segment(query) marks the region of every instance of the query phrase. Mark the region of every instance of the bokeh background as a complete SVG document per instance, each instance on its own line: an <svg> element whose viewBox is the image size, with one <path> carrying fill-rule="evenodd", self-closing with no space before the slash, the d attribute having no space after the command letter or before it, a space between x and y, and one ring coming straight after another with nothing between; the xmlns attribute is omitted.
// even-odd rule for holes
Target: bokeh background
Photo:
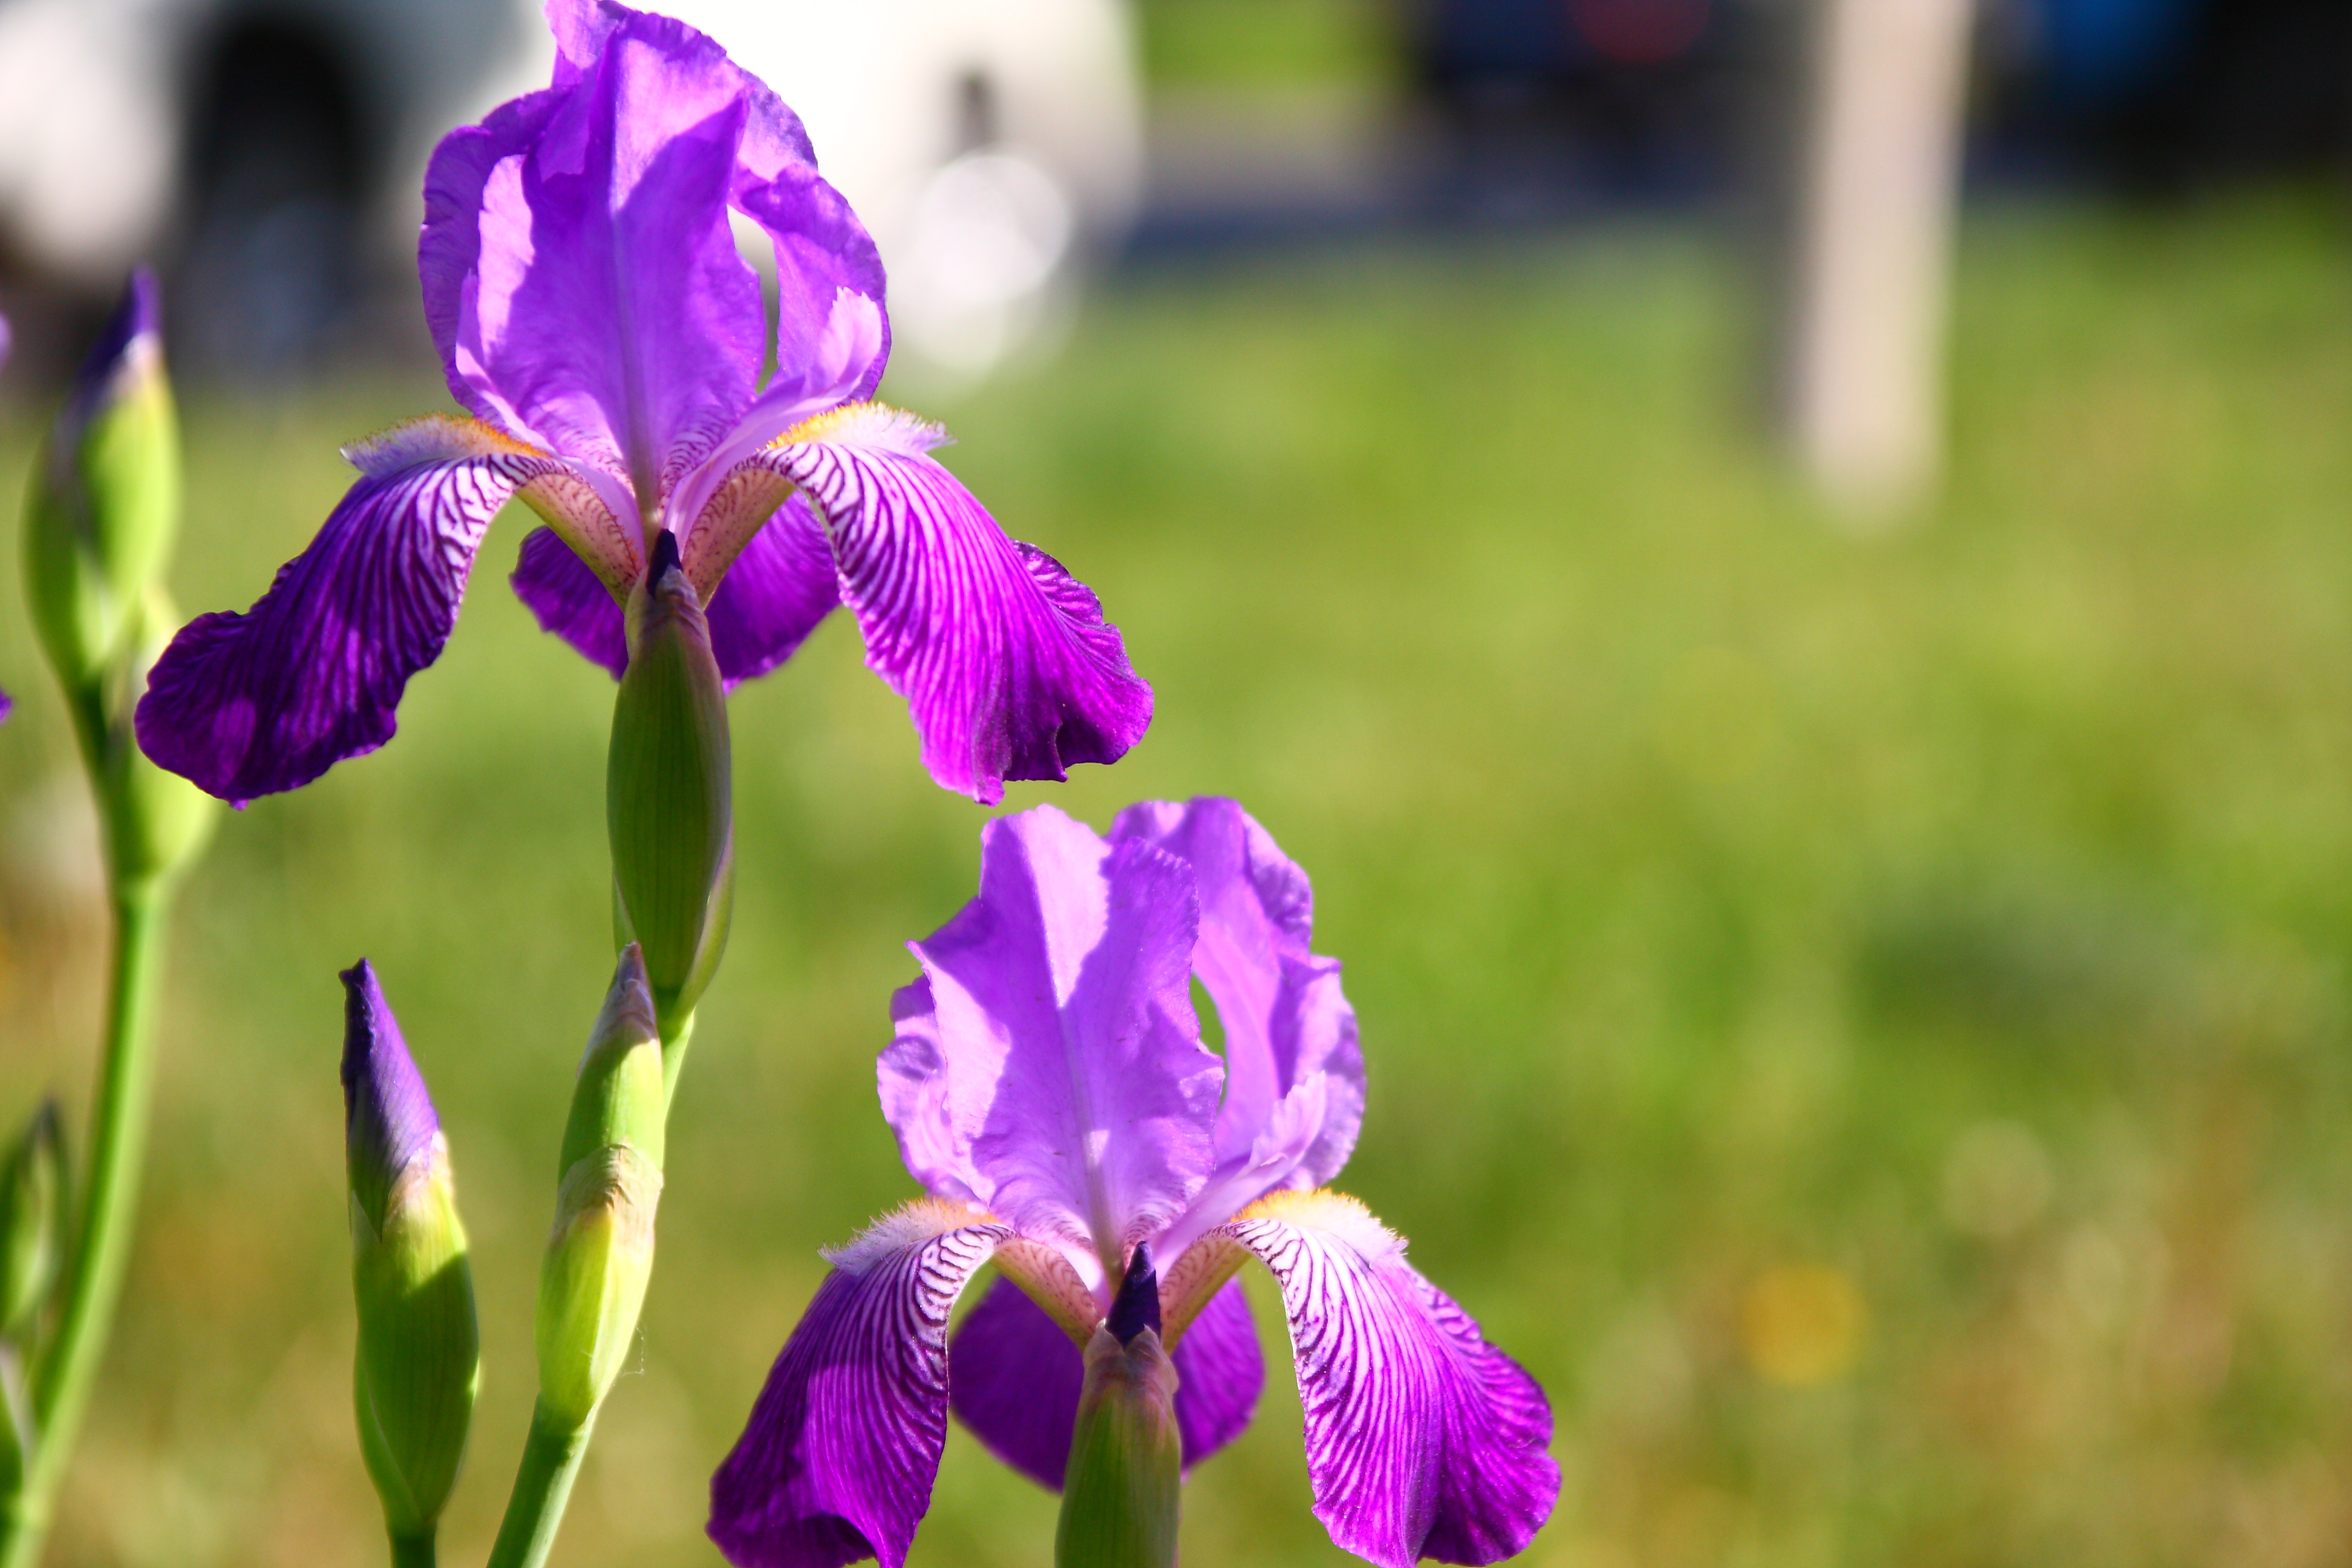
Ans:
<svg viewBox="0 0 2352 1568"><path fill-rule="evenodd" d="M2345 153L2352 49L2329 6L2176 4L2090 66L2058 47L2092 7L1991 7L1974 23L1967 190L1951 269L1940 479L1864 527L1771 434L1769 225L1748 169L1772 84L1747 9L1696 0L1386 9L1368 0L1147 0L1135 26L1150 169L1122 244L1107 246L1036 342L985 374L906 374L886 387L956 431L945 459L1002 520L1095 586L1159 694L1150 736L1119 765L1007 793L1105 823L1133 798L1237 795L1315 879L1318 949L1343 959L1372 1076L1361 1143L1341 1184L1412 1238L1413 1256L1551 1391L1566 1490L1526 1561L1549 1568L2340 1564L2352 1550L2352 242ZM443 1535L449 1562L478 1561L495 1530L531 1396L530 1305L572 1069L611 963L601 786L611 683L539 630L501 583L524 528L498 526L448 653L410 688L396 744L228 820L181 905L165 1012L157 1134L126 1310L66 1497L53 1564L330 1567L382 1561L377 1511L352 1441L336 970L373 959L442 1108L473 1242L487 1363L471 1460ZM835 1242L912 1193L873 1094L905 950L971 896L984 811L929 785L903 714L838 616L786 668L734 698L740 879L734 937L682 1084L641 1350L607 1405L555 1560L565 1564L705 1564L703 1489ZM173 580L189 610L247 604L342 490L337 443L446 401L411 297L354 274L318 333L205 369L222 314L181 321L191 507ZM105 946L94 838L60 705L18 613L0 615L0 680L19 700L0 742L0 1115L56 1089L83 1127ZM1344 1562L1312 1519L1279 1311L1251 1279L1270 1374L1257 1425L1188 1488L1185 1560L1243 1566ZM0 550L91 295L17 255L0 278L29 347L0 388ZM954 1434L917 1563L1046 1563L1055 1505ZM234 310L182 269L192 310Z"/></svg>

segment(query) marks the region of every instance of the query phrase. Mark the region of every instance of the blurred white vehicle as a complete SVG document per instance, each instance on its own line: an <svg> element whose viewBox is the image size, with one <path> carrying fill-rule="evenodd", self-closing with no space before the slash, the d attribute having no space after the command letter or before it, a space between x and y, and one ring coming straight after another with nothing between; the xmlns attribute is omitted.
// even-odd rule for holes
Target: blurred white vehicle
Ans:
<svg viewBox="0 0 2352 1568"><path fill-rule="evenodd" d="M248 366L280 363L315 347L362 278L412 256L424 160L445 131L546 79L551 48L530 0L0 0L0 250L68 285L109 289L134 259L162 256L174 268L174 303L200 356ZM947 375L979 375L1049 325L1070 283L1130 222L1141 183L1140 112L1129 19L1119 0L677 0L665 8L709 33L800 110L828 174L874 232L890 273L892 321L902 353Z"/></svg>

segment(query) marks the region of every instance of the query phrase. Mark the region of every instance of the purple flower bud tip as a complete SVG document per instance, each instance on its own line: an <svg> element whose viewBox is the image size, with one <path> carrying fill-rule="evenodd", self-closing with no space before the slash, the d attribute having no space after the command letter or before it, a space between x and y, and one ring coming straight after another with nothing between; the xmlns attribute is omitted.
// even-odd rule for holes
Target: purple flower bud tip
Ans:
<svg viewBox="0 0 2352 1568"><path fill-rule="evenodd" d="M675 532L667 529L662 529L656 534L651 549L646 581L649 584L658 584L667 573L680 569L680 558Z"/></svg>
<svg viewBox="0 0 2352 1568"><path fill-rule="evenodd" d="M427 1153L439 1129L436 1112L371 965L364 959L340 975L346 988L346 1037L341 1074L346 1099L347 1161L352 1189L375 1225L382 1226L393 1191L412 1163Z"/></svg>
<svg viewBox="0 0 2352 1568"><path fill-rule="evenodd" d="M144 266L134 270L106 327L78 371L68 405L82 423L94 414L134 352L160 353L161 316L160 289L153 271Z"/></svg>
<svg viewBox="0 0 2352 1568"><path fill-rule="evenodd" d="M1159 1284L1147 1243L1137 1244L1105 1324L1107 1330L1123 1345L1129 1345L1143 1330L1150 1329L1157 1335L1161 1328Z"/></svg>

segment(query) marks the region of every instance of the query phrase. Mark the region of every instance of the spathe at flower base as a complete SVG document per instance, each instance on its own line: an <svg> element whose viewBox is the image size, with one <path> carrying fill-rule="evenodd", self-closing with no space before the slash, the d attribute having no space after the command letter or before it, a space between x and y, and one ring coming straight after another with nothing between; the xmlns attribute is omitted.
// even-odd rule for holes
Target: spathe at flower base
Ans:
<svg viewBox="0 0 2352 1568"><path fill-rule="evenodd" d="M1311 900L1305 877L1234 802L1203 799L1130 807L1105 838L1048 806L992 822L984 832L981 896L915 951L924 975L894 1000L897 1038L880 1058L880 1094L908 1171L929 1193L845 1247L772 1369L740 1440L713 1479L710 1535L738 1568L828 1568L872 1555L898 1568L928 1507L951 1400L985 1444L1035 1476L1058 1419L1066 1463L1080 1398L1055 1410L1069 1363L1104 1324L1141 1247L1158 1266L1160 1332L1178 1382L1172 1414L1205 1401L1219 1442L1245 1426L1258 1362L1230 1348L1252 1333L1233 1276L1254 1258L1278 1280L1294 1344L1316 1511L1339 1546L1391 1568L1423 1558L1484 1564L1521 1551L1549 1514L1559 1489L1548 1402L1535 1383L1405 1260L1402 1242L1353 1200L1321 1189L1351 1151L1362 1109L1363 1066L1335 963L1310 952ZM992 1260L1005 1278L950 1344L950 1308L973 1274ZM1197 977L1224 1025L1224 1060L1203 1047L1189 989ZM967 1400L953 1391L971 1381L998 1394L1024 1379L1032 1397ZM1188 1353L1216 1323L1215 1357Z"/></svg>

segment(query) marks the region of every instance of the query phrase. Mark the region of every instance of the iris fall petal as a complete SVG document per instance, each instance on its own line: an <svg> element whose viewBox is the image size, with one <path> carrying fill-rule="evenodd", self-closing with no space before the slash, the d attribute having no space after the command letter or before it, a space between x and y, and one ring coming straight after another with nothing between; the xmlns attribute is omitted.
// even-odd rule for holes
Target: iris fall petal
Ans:
<svg viewBox="0 0 2352 1568"><path fill-rule="evenodd" d="M409 677L436 659L447 640L482 532L517 487L565 467L471 422L434 416L411 422L344 451L362 475L303 553L282 568L268 592L248 612L203 615L183 629L152 669L135 720L140 745L152 760L223 798L237 801L307 784L337 762L374 750L395 732L395 708Z"/></svg>

